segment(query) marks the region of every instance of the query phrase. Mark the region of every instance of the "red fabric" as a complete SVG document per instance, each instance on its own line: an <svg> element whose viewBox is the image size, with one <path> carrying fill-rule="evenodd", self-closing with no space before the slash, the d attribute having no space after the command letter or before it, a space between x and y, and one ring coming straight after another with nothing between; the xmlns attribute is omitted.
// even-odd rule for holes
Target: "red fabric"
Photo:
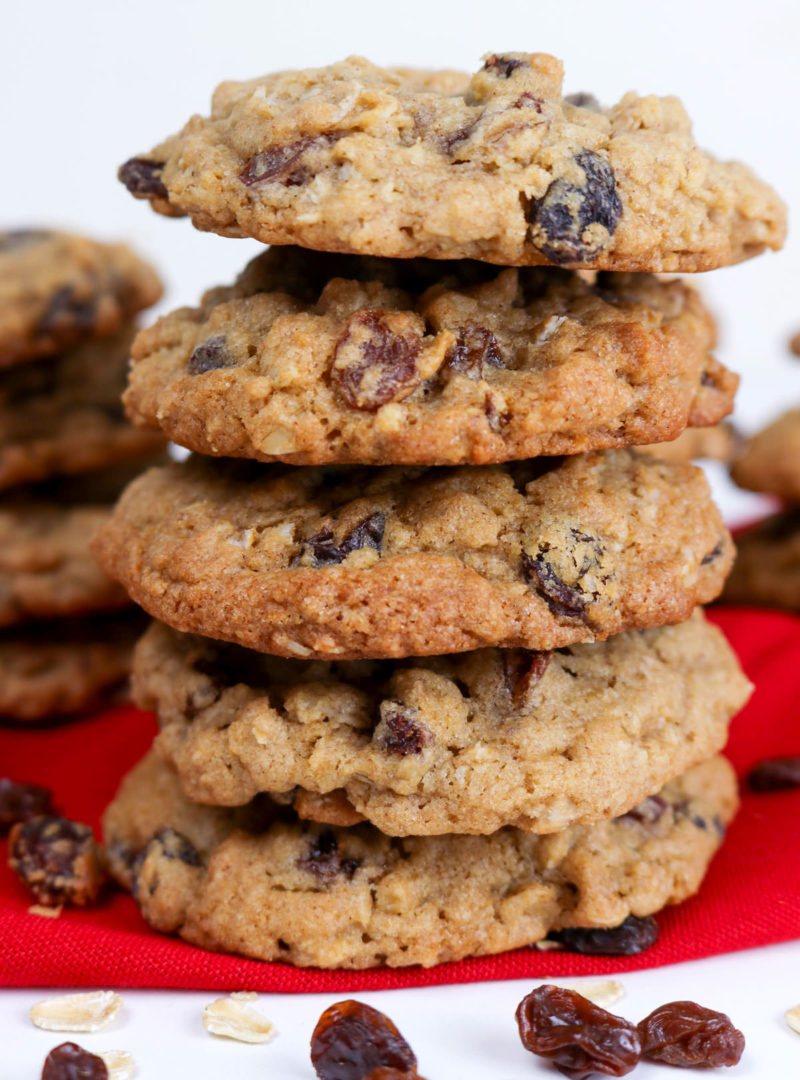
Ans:
<svg viewBox="0 0 800 1080"><path fill-rule="evenodd" d="M0 986L118 986L295 992L324 991L340 992L510 978L594 974L662 965L800 937L800 791L760 795L744 794L743 806L699 896L658 916L661 930L659 943L640 957L607 959L525 949L502 955L440 965L434 968L331 972L255 962L207 952L148 930L129 895L115 894L97 909L64 912L57 920L27 914L31 898L5 865L5 849L0 850ZM118 708L68 726L39 731L0 730L0 773L54 788L61 812L96 826L103 806L112 798L120 777L147 749L155 728L153 718L132 708ZM740 773L765 756L800 753L800 619L785 614L742 608L713 610L711 617L727 634L757 689L749 705L734 722L728 753Z"/></svg>

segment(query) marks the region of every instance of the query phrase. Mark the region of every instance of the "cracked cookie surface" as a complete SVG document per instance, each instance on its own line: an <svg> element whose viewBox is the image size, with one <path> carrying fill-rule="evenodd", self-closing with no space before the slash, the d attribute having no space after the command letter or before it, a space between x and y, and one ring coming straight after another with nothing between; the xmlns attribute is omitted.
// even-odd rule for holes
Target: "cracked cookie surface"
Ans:
<svg viewBox="0 0 800 1080"><path fill-rule="evenodd" d="M7 371L0 382L0 490L53 477L81 473L147 457L164 448L165 440L160 433L139 430L126 421L120 399L126 383L129 352L134 330L130 324L117 333L100 340L87 342L53 358L48 357Z"/></svg>
<svg viewBox="0 0 800 1080"><path fill-rule="evenodd" d="M631 914L643 917L696 892L737 804L736 781L729 763L718 757L694 768L627 815L589 828L578 826L544 837L506 828L489 836L387 837L368 825L337 829L284 818L263 800L234 811L193 805L183 797L175 774L152 753L128 775L104 817L104 834L114 875L133 891L145 919L158 930L179 935L203 948L239 953L253 958L332 968L361 968L436 963L531 945L553 930L575 926L617 926Z"/></svg>
<svg viewBox="0 0 800 1080"><path fill-rule="evenodd" d="M132 688L137 705L156 712L161 730L156 747L175 769L190 800L215 805L244 805L261 792L290 793L301 817L309 795L335 795L337 813L341 800L387 835L490 833L506 825L543 833L616 817L725 745L729 720L745 702L751 689L723 635L698 612L679 626L616 635L605 642L572 646L551 653L490 649L444 657L398 661L307 662L269 657L153 624L137 647ZM324 806L315 805L314 820L325 820Z"/></svg>
<svg viewBox="0 0 800 1080"><path fill-rule="evenodd" d="M281 72L245 82L223 82L214 93L210 117L193 116L182 131L121 167L120 178L132 193L166 215L189 215L196 227L229 236L251 236L265 243L296 244L319 250L398 257L473 258L505 265L558 265L632 271L689 271L713 269L782 245L786 210L777 195L742 164L719 162L696 146L687 114L677 98L627 95L614 107L604 110L588 95L562 97L562 63L547 54L490 55L473 78L457 73L382 69L357 56L325 68Z"/></svg>
<svg viewBox="0 0 800 1080"><path fill-rule="evenodd" d="M138 312L156 302L161 296L162 286L154 270L125 245L102 243L86 237L42 229L0 230L0 368L43 356L53 355L82 342L115 333Z"/></svg>
<svg viewBox="0 0 800 1080"><path fill-rule="evenodd" d="M126 407L134 423L160 428L177 443L200 453L300 464L478 464L675 439L687 425L712 425L730 412L738 379L711 357L716 328L694 289L682 282L628 274L588 275L551 269L500 270L485 264L347 257L274 247L251 262L233 286L210 290L199 308L184 308L167 315L136 337Z"/></svg>
<svg viewBox="0 0 800 1080"><path fill-rule="evenodd" d="M129 486L93 545L102 565L149 614L174 627L277 654L305 658L355 658L441 655L490 645L544 649L609 637L624 630L680 622L720 592L734 549L700 471L691 466L667 464L625 449L507 465L445 469L377 469L295 468L199 458L149 471Z"/></svg>

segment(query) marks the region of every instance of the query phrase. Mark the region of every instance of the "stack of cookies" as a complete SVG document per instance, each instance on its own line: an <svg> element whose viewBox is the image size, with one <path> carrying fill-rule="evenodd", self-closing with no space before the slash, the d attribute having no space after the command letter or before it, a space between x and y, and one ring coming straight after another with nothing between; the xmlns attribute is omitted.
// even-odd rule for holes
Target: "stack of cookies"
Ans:
<svg viewBox="0 0 800 1080"><path fill-rule="evenodd" d="M186 461L148 472L128 488L95 545L104 567L157 620L138 645L134 679L137 702L158 714L156 746L125 780L104 824L114 869L153 926L209 948L321 967L426 964L555 939L574 947L635 951L653 939L652 913L695 892L737 806L733 770L718 753L750 688L725 640L697 608L720 594L734 550L701 471L630 449L677 438L688 425L714 425L730 412L737 380L713 358L714 323L691 285L644 272L709 269L782 244L785 211L775 194L741 165L719 163L698 149L678 101L630 96L608 111L587 95L561 97L561 65L548 55L490 55L477 75L382 70L362 60L220 86L211 113L120 170L124 183L164 215L189 215L199 228L276 244L198 306L171 313L135 339L127 415L196 452Z"/></svg>
<svg viewBox="0 0 800 1080"><path fill-rule="evenodd" d="M0 233L0 603L0 718L20 723L72 715L124 679L130 668L131 649L141 626L123 589L104 574L87 551L92 532L103 522L121 489L166 444L162 435L135 428L126 421L119 400L125 381L135 316L158 299L162 288L154 271L127 248L51 231L26 229Z"/></svg>

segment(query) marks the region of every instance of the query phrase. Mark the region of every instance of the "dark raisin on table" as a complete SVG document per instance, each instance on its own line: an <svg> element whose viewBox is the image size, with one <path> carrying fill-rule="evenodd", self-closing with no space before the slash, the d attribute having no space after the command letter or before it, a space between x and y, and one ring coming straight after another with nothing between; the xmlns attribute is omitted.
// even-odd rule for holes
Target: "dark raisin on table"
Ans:
<svg viewBox="0 0 800 1080"><path fill-rule="evenodd" d="M50 906L69 904L84 906L96 898L107 877L104 854L88 826L55 816L39 816L14 825L9 836L9 866L31 890L40 904Z"/></svg>
<svg viewBox="0 0 800 1080"><path fill-rule="evenodd" d="M800 756L787 756L785 757L765 759L757 764L750 772L748 776L748 786L753 792L762 793L800 788Z"/></svg>
<svg viewBox="0 0 800 1080"><path fill-rule="evenodd" d="M40 1080L108 1080L109 1073L106 1065L102 1058L71 1042L66 1042L54 1048L45 1059Z"/></svg>
<svg viewBox="0 0 800 1080"><path fill-rule="evenodd" d="M745 1048L745 1037L733 1024L727 1015L710 1009L691 1001L676 1001L660 1006L639 1023L638 1030L642 1046L642 1058L672 1066L713 1068L736 1065L739 1061Z"/></svg>
<svg viewBox="0 0 800 1080"><path fill-rule="evenodd" d="M639 954L654 944L658 937L658 926L652 916L643 917L629 916L623 923L614 928L569 928L548 934L549 940L560 942L566 950L587 955L629 956Z"/></svg>
<svg viewBox="0 0 800 1080"><path fill-rule="evenodd" d="M5 835L13 825L39 815L50 813L52 809L52 796L50 790L37 785L17 782L7 778L0 778L0 835Z"/></svg>
<svg viewBox="0 0 800 1080"><path fill-rule="evenodd" d="M421 1080L417 1072L417 1060L411 1048L390 1019L378 1010L352 999L333 1004L320 1016L311 1038L311 1061L319 1080L394 1080L398 1077Z"/></svg>
<svg viewBox="0 0 800 1080"><path fill-rule="evenodd" d="M516 1014L520 1038L524 1047L532 1053L552 1061L562 1074L575 1080L583 1080L595 1073L618 1077L625 1076L634 1069L640 1059L640 1040L635 1026L628 1021L604 1010L575 991L555 986L544 985L536 988L520 1002Z"/></svg>

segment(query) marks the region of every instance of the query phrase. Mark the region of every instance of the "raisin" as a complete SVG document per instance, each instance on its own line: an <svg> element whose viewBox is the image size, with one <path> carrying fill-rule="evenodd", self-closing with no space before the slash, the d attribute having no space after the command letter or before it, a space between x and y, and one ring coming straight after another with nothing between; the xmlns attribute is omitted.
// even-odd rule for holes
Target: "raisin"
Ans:
<svg viewBox="0 0 800 1080"><path fill-rule="evenodd" d="M592 111L603 111L598 99L593 94L586 92L577 92L565 96L564 100L568 103L574 106L588 109Z"/></svg>
<svg viewBox="0 0 800 1080"><path fill-rule="evenodd" d="M441 146L446 153L451 154L455 148L468 139L472 133L476 125L473 123L455 130L440 137Z"/></svg>
<svg viewBox="0 0 800 1080"><path fill-rule="evenodd" d="M46 1058L41 1075L41 1080L107 1080L109 1074L107 1066L100 1056L93 1054L73 1042L65 1042L54 1048Z"/></svg>
<svg viewBox="0 0 800 1080"><path fill-rule="evenodd" d="M708 565L717 559L721 555L723 548L723 542L721 539L711 551L704 556L701 561L701 565Z"/></svg>
<svg viewBox="0 0 800 1080"><path fill-rule="evenodd" d="M550 940L558 941L569 951L587 955L629 956L639 954L654 944L658 937L658 925L651 916L641 918L631 915L621 924L614 928L569 928L553 932L548 936Z"/></svg>
<svg viewBox="0 0 800 1080"><path fill-rule="evenodd" d="M188 694L184 704L185 719L191 720L195 719L199 712L208 708L217 702L224 691L233 685L228 677L228 673L224 668L222 658L204 657L198 657L192 664L194 671L205 677L206 682Z"/></svg>
<svg viewBox="0 0 800 1080"><path fill-rule="evenodd" d="M524 91L512 104L513 108L533 108L538 114L542 114L542 108L544 103L543 99L536 97L528 91Z"/></svg>
<svg viewBox="0 0 800 1080"><path fill-rule="evenodd" d="M696 827L703 830L707 830L709 824L707 820L694 812L694 808L693 804L690 800L685 799L673 804L673 813L677 820L684 819L688 819Z"/></svg>
<svg viewBox="0 0 800 1080"><path fill-rule="evenodd" d="M495 335L488 329L479 325L471 324L460 329L455 344L448 350L442 369L443 374L456 373L471 379L480 380L485 379L489 370L502 368L504 364L503 354Z"/></svg>
<svg viewBox="0 0 800 1080"><path fill-rule="evenodd" d="M717 1012L690 1001L675 1001L661 1006L649 1014L638 1026L643 1058L672 1066L716 1068L738 1064L745 1047L745 1038L724 1013Z"/></svg>
<svg viewBox="0 0 800 1080"><path fill-rule="evenodd" d="M416 1070L402 1070L390 1067L381 1066L369 1073L365 1080L424 1080L419 1075Z"/></svg>
<svg viewBox="0 0 800 1080"><path fill-rule="evenodd" d="M311 1062L320 1080L366 1080L377 1070L383 1070L383 1078L392 1077L392 1073L417 1078L417 1059L410 1046L390 1019L378 1010L354 1000L346 1000L328 1007L320 1017L311 1036Z"/></svg>
<svg viewBox="0 0 800 1080"><path fill-rule="evenodd" d="M181 833L169 827L164 827L154 834L149 843L157 843L161 849L161 853L165 858L178 860L190 866L197 867L202 866L202 861L198 851L188 838Z"/></svg>
<svg viewBox="0 0 800 1080"><path fill-rule="evenodd" d="M483 70L490 71L500 77L508 79L516 69L527 66L526 62L518 58L503 56L493 54L485 61Z"/></svg>
<svg viewBox="0 0 800 1080"><path fill-rule="evenodd" d="M229 354L226 347L226 337L217 334L195 347L188 361L187 368L189 374L198 375L213 370L235 365L236 361Z"/></svg>
<svg viewBox="0 0 800 1080"><path fill-rule="evenodd" d="M413 754L419 754L432 740L431 732L417 720L418 710L395 700L383 700L379 707L380 722L376 730L376 737L387 752L403 757Z"/></svg>
<svg viewBox="0 0 800 1080"><path fill-rule="evenodd" d="M421 381L416 361L422 347L422 337L416 329L405 327L401 333L394 330L392 324L403 317L395 313L372 309L364 309L351 316L346 329L337 342L330 376L344 399L354 408L372 411L391 401L401 401L414 391Z"/></svg>
<svg viewBox="0 0 800 1080"><path fill-rule="evenodd" d="M123 164L118 171L118 178L135 197L146 198L167 198L168 194L161 178L165 163L135 156Z"/></svg>
<svg viewBox="0 0 800 1080"><path fill-rule="evenodd" d="M48 789L36 785L19 783L7 778L0 778L0 835L5 835L14 824L25 821L33 817L52 813L51 793Z"/></svg>
<svg viewBox="0 0 800 1080"><path fill-rule="evenodd" d="M327 527L304 542L304 551L309 553L315 568L321 568L341 564L351 552L368 547L380 552L382 545L385 528L386 516L383 512L375 512L348 531L338 546L334 543L333 533Z"/></svg>
<svg viewBox="0 0 800 1080"><path fill-rule="evenodd" d="M47 230L33 229L17 229L0 232L0 252L12 251L49 239L53 234Z"/></svg>
<svg viewBox="0 0 800 1080"><path fill-rule="evenodd" d="M71 286L63 286L54 293L46 310L39 322L38 331L42 334L49 334L56 330L75 329L82 331L89 330L93 327L96 310L95 299L81 300L77 299Z"/></svg>
<svg viewBox="0 0 800 1080"><path fill-rule="evenodd" d="M491 392L487 392L484 401L484 412L486 416L490 430L496 434L500 434L509 421L510 417L510 412L501 412L495 403L495 399Z"/></svg>
<svg viewBox="0 0 800 1080"><path fill-rule="evenodd" d="M535 557L523 551L522 556L523 573L527 584L533 584L535 591L545 600L553 614L569 617L584 617L586 613L587 597L584 591L578 585L570 586L558 576L551 565L545 560L543 552L539 552Z"/></svg>
<svg viewBox="0 0 800 1080"><path fill-rule="evenodd" d="M622 816L622 819L631 819L641 824L650 825L657 823L662 817L668 808L668 804L664 798L659 795L649 797Z"/></svg>
<svg viewBox="0 0 800 1080"><path fill-rule="evenodd" d="M344 857L334 834L327 830L321 832L312 839L309 852L297 860L297 865L314 876L320 885L325 886L330 885L337 876L342 875L351 880L361 863L360 859L352 857Z"/></svg>
<svg viewBox="0 0 800 1080"><path fill-rule="evenodd" d="M564 1075L575 1080L581 1080L595 1073L618 1077L626 1075L633 1070L640 1060L640 1042L636 1027L626 1020L604 1010L573 990L545 985L536 988L521 1001L515 1013L522 1045L530 1052L551 1060Z"/></svg>
<svg viewBox="0 0 800 1080"><path fill-rule="evenodd" d="M9 837L9 865L28 886L41 904L51 906L69 903L81 906L88 904L97 896L105 880L106 875L103 854L88 826L55 816L37 816L25 822L14 825Z"/></svg>
<svg viewBox="0 0 800 1080"><path fill-rule="evenodd" d="M286 187L300 186L308 181L313 174L301 160L312 147L322 147L332 144L336 136L328 135L321 136L306 136L291 144L271 147L252 156L239 174L239 179L248 187L267 181L279 183Z"/></svg>
<svg viewBox="0 0 800 1080"><path fill-rule="evenodd" d="M502 650L502 660L505 685L515 704L520 705L528 694L542 678L552 659L552 651L534 651L518 649L516 650Z"/></svg>
<svg viewBox="0 0 800 1080"><path fill-rule="evenodd" d="M760 793L800 788L800 756L788 756L787 757L766 759L757 764L750 772L748 776L748 785L752 791Z"/></svg>
<svg viewBox="0 0 800 1080"><path fill-rule="evenodd" d="M529 237L532 244L554 263L587 263L599 255L616 229L622 214L622 205L618 196L613 171L606 160L592 151L584 150L576 155L575 160L584 173L584 184L578 185L561 178L554 180L541 199L534 200L528 210L528 220L531 226ZM600 225L607 235L598 235L594 229L588 237L585 230L594 225Z"/></svg>
<svg viewBox="0 0 800 1080"><path fill-rule="evenodd" d="M133 860L130 867L131 873L131 889L134 899L139 900L139 876L146 860L150 853L154 851L168 860L176 860L192 867L198 867L202 865L200 854L188 838L170 827L164 827L154 834Z"/></svg>

